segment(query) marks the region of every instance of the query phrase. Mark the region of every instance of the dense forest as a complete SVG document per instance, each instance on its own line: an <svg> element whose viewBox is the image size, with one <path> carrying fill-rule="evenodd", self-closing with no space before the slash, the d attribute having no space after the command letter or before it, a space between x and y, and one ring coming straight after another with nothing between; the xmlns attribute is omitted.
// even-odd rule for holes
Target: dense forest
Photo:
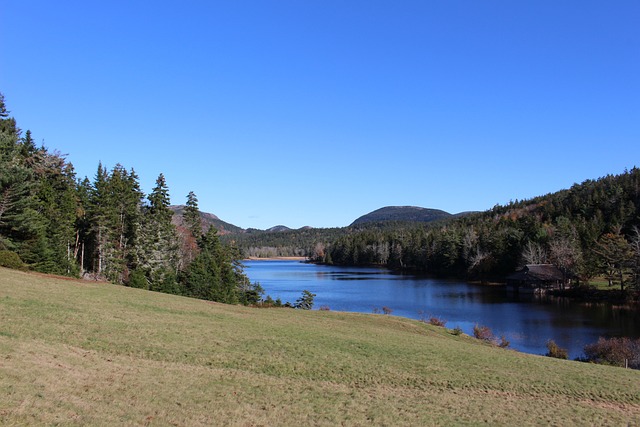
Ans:
<svg viewBox="0 0 640 427"><path fill-rule="evenodd" d="M640 169L634 168L619 175L612 175L574 185L570 189L524 201L515 201L506 206L497 206L487 212L471 214L434 225L401 225L384 229L370 229L342 236L311 255L316 262L344 265L382 265L394 268L426 272L431 274L463 277L483 280L502 279L523 264L553 263L567 273L586 280L595 276L605 276L611 286L640 289Z"/></svg>
<svg viewBox="0 0 640 427"><path fill-rule="evenodd" d="M77 179L73 166L60 153L36 146L31 131L22 132L6 108L4 98L0 93L0 265L16 268L28 268L40 272L92 278L130 286L230 303L253 303L259 300L262 292L259 285L250 283L243 271L239 252L233 246L222 244L214 227L203 233L196 195L192 192L187 195L183 226L177 227L172 223L169 189L164 177L160 174L151 193L145 196L140 189L139 179L134 170L128 170L119 164L109 170L99 163L94 179Z"/></svg>

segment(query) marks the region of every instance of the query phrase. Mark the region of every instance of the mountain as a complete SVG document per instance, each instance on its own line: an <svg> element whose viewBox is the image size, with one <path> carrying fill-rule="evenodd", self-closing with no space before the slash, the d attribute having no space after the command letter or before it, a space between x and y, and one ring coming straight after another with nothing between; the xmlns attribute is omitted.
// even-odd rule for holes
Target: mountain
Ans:
<svg viewBox="0 0 640 427"><path fill-rule="evenodd" d="M203 226L203 231L205 231L212 226L216 228L220 235L235 233L244 233L243 229L239 227L221 220L214 214L204 212L200 212ZM183 214L185 207L184 205L174 205L169 207L174 213L172 221L176 226L183 226Z"/></svg>
<svg viewBox="0 0 640 427"><path fill-rule="evenodd" d="M283 225L277 225L266 230L266 232L280 232L291 231L291 228L287 227Z"/></svg>
<svg viewBox="0 0 640 427"><path fill-rule="evenodd" d="M388 206L376 210L358 218L350 226L368 223L391 221L414 222L429 222L454 217L449 213L441 210L410 206Z"/></svg>

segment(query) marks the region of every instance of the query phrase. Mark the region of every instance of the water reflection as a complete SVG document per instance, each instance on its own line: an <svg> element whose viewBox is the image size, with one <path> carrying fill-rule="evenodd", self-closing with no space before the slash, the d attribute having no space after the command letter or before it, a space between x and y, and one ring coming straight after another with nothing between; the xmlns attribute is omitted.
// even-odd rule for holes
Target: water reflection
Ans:
<svg viewBox="0 0 640 427"><path fill-rule="evenodd" d="M432 316L446 320L448 328L461 327L465 333L471 334L475 324L487 325L498 336L504 335L515 349L531 353L545 354L547 340L552 339L562 347L567 348L572 358L582 355L584 345L596 341L599 336L640 336L640 315L636 312L613 307L606 304L578 304L567 299L510 294L502 287L490 287L448 280L443 280L392 273L384 269L370 268L347 268L306 264L293 261L248 261L246 272L251 280L259 282L268 294L274 298L294 302L305 288L316 294L315 307L328 306L333 310L369 313L387 307L393 310L392 314L417 319L427 319Z"/></svg>

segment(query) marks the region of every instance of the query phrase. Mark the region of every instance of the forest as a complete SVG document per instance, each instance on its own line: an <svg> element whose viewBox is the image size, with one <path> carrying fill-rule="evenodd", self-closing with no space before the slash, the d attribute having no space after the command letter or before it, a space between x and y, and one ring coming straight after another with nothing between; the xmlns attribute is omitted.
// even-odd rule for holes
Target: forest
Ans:
<svg viewBox="0 0 640 427"><path fill-rule="evenodd" d="M140 189L139 178L133 169L129 170L118 164L110 170L99 164L93 180L77 178L72 165L58 152L36 146L31 131L22 132L6 107L4 97L0 93L0 266L23 268L45 273L88 278L157 291L229 303L251 304L260 300L262 292L259 285L251 283L244 273L238 250L231 245L222 244L214 227L204 234L196 195L191 191L187 196L183 227L173 225L168 184L161 172L151 193L146 196Z"/></svg>
<svg viewBox="0 0 640 427"><path fill-rule="evenodd" d="M472 214L431 225L402 224L384 229L370 229L345 235L325 245L318 245L310 255L317 262L342 265L383 265L391 268L418 271L441 276L453 276L476 280L502 280L521 265L551 263L565 272L585 281L597 276L606 278L610 285L623 290L640 288L640 169L634 168L617 175L611 175L574 185L569 189L523 201L515 201L505 206L497 206L486 212Z"/></svg>
<svg viewBox="0 0 640 427"><path fill-rule="evenodd" d="M142 194L137 173L118 164L109 170L100 163L92 180L76 177L73 166L60 153L36 146L30 131L22 132L6 108L4 97L0 96L0 265L71 276L82 276L130 286L226 302L252 303L260 299L261 289L244 275L240 260L244 257L304 256L315 262L342 265L378 265L393 269L484 281L501 280L524 264L550 263L583 282L595 277L605 277L610 286L622 290L640 290L640 170L636 168L574 185L569 189L523 201L516 201L479 213L472 213L428 223L402 222L381 222L326 229L305 228L280 232L242 231L219 236L214 227L204 233L196 195L189 192L180 225L173 224L168 184L160 173L150 194Z"/></svg>

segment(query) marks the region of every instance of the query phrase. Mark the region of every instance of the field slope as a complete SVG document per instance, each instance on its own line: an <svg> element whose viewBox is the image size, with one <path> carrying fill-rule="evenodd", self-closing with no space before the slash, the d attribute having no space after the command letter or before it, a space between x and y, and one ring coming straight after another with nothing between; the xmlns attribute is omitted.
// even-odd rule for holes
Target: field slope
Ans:
<svg viewBox="0 0 640 427"><path fill-rule="evenodd" d="M111 285L68 280L0 269L0 425L48 424L79 425L363 425L501 424L612 425L640 425L640 372L522 354L477 343L469 337L454 337L444 329L390 316L282 309L255 309L218 304Z"/></svg>

